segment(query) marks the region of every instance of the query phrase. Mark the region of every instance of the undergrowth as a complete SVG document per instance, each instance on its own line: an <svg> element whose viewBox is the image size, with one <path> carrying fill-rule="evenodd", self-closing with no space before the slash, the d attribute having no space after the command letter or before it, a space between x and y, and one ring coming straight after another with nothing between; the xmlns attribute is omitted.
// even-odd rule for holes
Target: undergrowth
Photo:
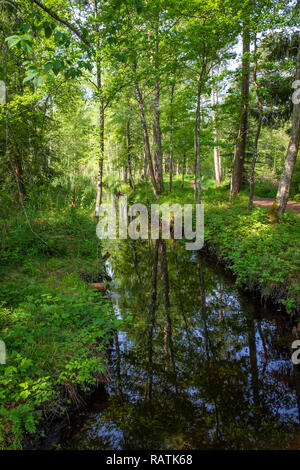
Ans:
<svg viewBox="0 0 300 470"><path fill-rule="evenodd" d="M205 224L205 244L235 274L237 283L247 289L260 292L262 296L286 308L289 313L299 312L300 306L300 217L292 211L287 211L277 224L272 223L269 219L267 210L255 206L251 213L247 210L248 198L246 192L235 198L232 204L229 203L229 186L226 182L218 186L212 186L204 180L203 184L207 189L203 191L203 196ZM142 183L138 185L136 191L129 194L129 200L149 203L179 203L184 204L193 203L193 189L191 185L192 177L187 177L183 189L179 178L175 178L172 192L167 192L155 199L149 185Z"/></svg>
<svg viewBox="0 0 300 470"><path fill-rule="evenodd" d="M117 326L109 299L89 287L82 279L83 275L96 280L103 267L101 263L101 248L95 233L95 225L91 218L81 210L69 209L55 213L38 213L28 207L29 225L20 211L2 223L2 232L0 259L0 339L6 343L6 364L0 364L0 449L19 449L27 442L43 434L44 425L65 412L68 407L80 405L82 396L107 377L106 350L112 332Z"/></svg>

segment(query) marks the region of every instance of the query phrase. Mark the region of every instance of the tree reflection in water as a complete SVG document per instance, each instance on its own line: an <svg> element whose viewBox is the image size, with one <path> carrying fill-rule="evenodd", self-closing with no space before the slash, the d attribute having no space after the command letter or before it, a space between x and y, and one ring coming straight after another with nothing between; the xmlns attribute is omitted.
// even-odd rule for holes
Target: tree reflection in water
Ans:
<svg viewBox="0 0 300 470"><path fill-rule="evenodd" d="M300 369L291 363L291 325L286 317L262 306L260 302L239 292L232 278L199 252L191 254L179 242L154 241L150 243L126 240L110 246L111 255L110 264L114 277L113 291L116 311L125 322L115 339L111 355L111 382L107 388L108 399L99 412L99 399L96 395L86 411L75 418L62 443L63 448L106 449L224 449L300 448L299 416L300 400Z"/></svg>

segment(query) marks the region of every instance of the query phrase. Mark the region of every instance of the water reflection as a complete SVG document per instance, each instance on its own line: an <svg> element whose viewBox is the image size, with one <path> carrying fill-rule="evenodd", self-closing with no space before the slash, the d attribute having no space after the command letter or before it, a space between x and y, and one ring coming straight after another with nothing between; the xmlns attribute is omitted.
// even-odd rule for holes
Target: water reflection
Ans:
<svg viewBox="0 0 300 470"><path fill-rule="evenodd" d="M111 246L110 267L114 276L114 298L117 314L124 318L124 326L114 339L114 347L111 353L111 368L112 380L106 390L107 398L95 396L87 410L75 419L64 437L63 448L85 449L223 449L300 448L299 416L300 400L300 369L291 363L291 326L285 317L267 309L258 302L238 291L232 279L216 266L210 264L199 252L191 255L180 243L121 241Z"/></svg>

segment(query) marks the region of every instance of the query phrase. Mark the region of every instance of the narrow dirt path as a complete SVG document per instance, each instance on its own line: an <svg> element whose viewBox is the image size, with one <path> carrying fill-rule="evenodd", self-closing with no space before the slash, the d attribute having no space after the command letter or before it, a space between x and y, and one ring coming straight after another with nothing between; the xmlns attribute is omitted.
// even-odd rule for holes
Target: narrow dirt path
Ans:
<svg viewBox="0 0 300 470"><path fill-rule="evenodd" d="M257 206L264 208L271 208L272 205L274 201L274 199L270 198L256 197L255 195L254 200L254 204ZM299 216L300 214L300 202L290 201L289 201L287 205L287 210L293 209Z"/></svg>

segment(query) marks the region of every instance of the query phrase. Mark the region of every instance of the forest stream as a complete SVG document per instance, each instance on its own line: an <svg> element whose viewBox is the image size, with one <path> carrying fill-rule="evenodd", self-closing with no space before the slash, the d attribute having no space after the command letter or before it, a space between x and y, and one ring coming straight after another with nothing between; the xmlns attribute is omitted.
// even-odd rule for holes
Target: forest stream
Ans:
<svg viewBox="0 0 300 470"><path fill-rule="evenodd" d="M107 267L112 279L111 291L116 315L124 321L114 339L109 360L111 379L108 385L102 387L94 394L87 407L76 414L68 427L64 429L60 445L64 449L122 450L143 449L298 449L300 445L300 366L294 366L291 360L292 324L285 314L261 303L260 299L244 293L236 286L234 278L214 261L198 253L186 251L183 244L158 241L151 246L146 242L131 241L118 242L109 247L111 254Z"/></svg>

